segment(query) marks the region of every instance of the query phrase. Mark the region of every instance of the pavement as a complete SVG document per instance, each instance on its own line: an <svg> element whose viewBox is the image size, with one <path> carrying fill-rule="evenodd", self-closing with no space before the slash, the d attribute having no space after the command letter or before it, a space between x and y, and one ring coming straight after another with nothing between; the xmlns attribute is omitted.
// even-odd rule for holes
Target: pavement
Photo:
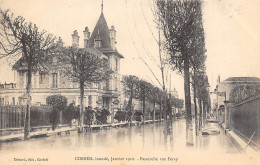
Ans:
<svg viewBox="0 0 260 165"><path fill-rule="evenodd" d="M74 131L77 130L77 127L75 126L71 127L61 127L54 130L41 129L33 132L30 132L30 138L33 138L41 136L48 136L56 134L59 135L63 132L66 132L64 133L69 134L70 131ZM8 135L0 136L0 142L10 141L13 140L23 140L24 138L24 134L23 132L21 133L12 133Z"/></svg>
<svg viewBox="0 0 260 165"><path fill-rule="evenodd" d="M35 131L30 132L30 138L36 138L42 136L60 135L61 135L61 133L69 134L71 130L72 131L75 131L79 128L75 125L70 127L64 125L60 125L59 127L54 130L50 130L51 126L47 126L36 128L34 128ZM11 132L9 134L3 133L4 134L0 136L0 142L10 141L15 140L23 140L24 138L24 134L22 128L9 128L11 129L2 130L6 132L9 131ZM111 128L112 127L119 127L131 124L128 122L120 122L118 123L111 123L100 125L90 125L90 128L97 128L102 129L107 127ZM142 122L133 121L133 125L138 125L142 124ZM145 124L152 123L153 123L153 120L147 120L146 119ZM84 125L84 128L89 128L89 125ZM154 122L159 122L159 120L155 120ZM19 130L19 132L16 131Z"/></svg>

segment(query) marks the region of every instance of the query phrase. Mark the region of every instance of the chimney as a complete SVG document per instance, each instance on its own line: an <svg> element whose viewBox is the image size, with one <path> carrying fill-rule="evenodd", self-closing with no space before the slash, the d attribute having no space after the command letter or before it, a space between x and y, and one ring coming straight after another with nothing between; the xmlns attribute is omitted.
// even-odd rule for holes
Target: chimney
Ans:
<svg viewBox="0 0 260 165"><path fill-rule="evenodd" d="M110 38L111 46L114 50L115 49L116 39L116 31L114 26L111 26L110 33Z"/></svg>
<svg viewBox="0 0 260 165"><path fill-rule="evenodd" d="M75 30L72 35L72 46L79 47L79 40L80 36L79 38L77 30Z"/></svg>
<svg viewBox="0 0 260 165"><path fill-rule="evenodd" d="M90 35L90 33L88 27L85 27L85 30L83 31L84 35L84 48L87 48L88 47L88 43Z"/></svg>

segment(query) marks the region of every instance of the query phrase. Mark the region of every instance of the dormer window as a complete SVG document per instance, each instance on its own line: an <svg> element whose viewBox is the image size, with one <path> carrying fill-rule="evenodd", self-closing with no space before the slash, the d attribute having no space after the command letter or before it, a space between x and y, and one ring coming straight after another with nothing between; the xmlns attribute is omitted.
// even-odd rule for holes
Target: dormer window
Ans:
<svg viewBox="0 0 260 165"><path fill-rule="evenodd" d="M96 48L100 48L101 46L101 41L99 40L95 40L94 43L94 47Z"/></svg>

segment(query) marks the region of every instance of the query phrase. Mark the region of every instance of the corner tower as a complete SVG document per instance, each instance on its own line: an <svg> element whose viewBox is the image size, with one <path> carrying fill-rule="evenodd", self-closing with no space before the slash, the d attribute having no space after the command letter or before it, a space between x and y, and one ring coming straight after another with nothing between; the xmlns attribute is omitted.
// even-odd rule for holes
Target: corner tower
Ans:
<svg viewBox="0 0 260 165"><path fill-rule="evenodd" d="M124 57L117 51L116 46L116 31L114 26L109 27L106 21L103 11L103 2L102 0L101 9L101 13L99 18L96 24L94 29L89 38L87 44L88 47L96 49L106 56L107 56L107 62L109 66L110 69L113 70L113 74L111 77L104 85L102 96L102 100L104 108L108 108L112 115L111 116L111 120L113 120L114 109L118 106L119 98L122 92L121 89L120 64L120 60Z"/></svg>

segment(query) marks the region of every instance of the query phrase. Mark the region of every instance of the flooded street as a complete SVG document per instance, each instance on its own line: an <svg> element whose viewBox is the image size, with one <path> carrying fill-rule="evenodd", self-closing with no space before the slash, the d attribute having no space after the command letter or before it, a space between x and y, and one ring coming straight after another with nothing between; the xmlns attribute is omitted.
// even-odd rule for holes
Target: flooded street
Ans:
<svg viewBox="0 0 260 165"><path fill-rule="evenodd" d="M115 128L107 130L87 132L80 134L74 131L69 135L55 136L32 139L29 141L21 141L2 143L1 146L1 154L0 158L8 158L11 162L16 154L18 158L23 157L31 157L35 159L37 157L48 158L49 164L51 160L53 163L58 160L65 164L71 161L75 161L75 163L89 164L95 159L96 159L95 163L105 164L110 163L120 164L123 163L133 164L147 163L146 158L153 159L149 161L149 163L162 164L181 163L179 164L197 161L201 163L209 163L214 160L221 161L225 159L225 163L229 163L228 158L235 157L241 158L241 154L237 150L233 144L224 134L223 129L218 135L198 136L194 136L195 145L191 147L186 147L185 120L179 120L173 123L173 134L168 136L166 143L164 139L163 128L163 123L159 123L151 124L129 127ZM92 160L75 160L78 159L83 159L84 157ZM161 162L159 158L166 158L166 160ZM216 126L216 123L210 123ZM97 161L98 158L103 159ZM124 160L120 160L120 158L124 158ZM129 157L129 161L125 159ZM103 160L107 158L109 160Z"/></svg>

